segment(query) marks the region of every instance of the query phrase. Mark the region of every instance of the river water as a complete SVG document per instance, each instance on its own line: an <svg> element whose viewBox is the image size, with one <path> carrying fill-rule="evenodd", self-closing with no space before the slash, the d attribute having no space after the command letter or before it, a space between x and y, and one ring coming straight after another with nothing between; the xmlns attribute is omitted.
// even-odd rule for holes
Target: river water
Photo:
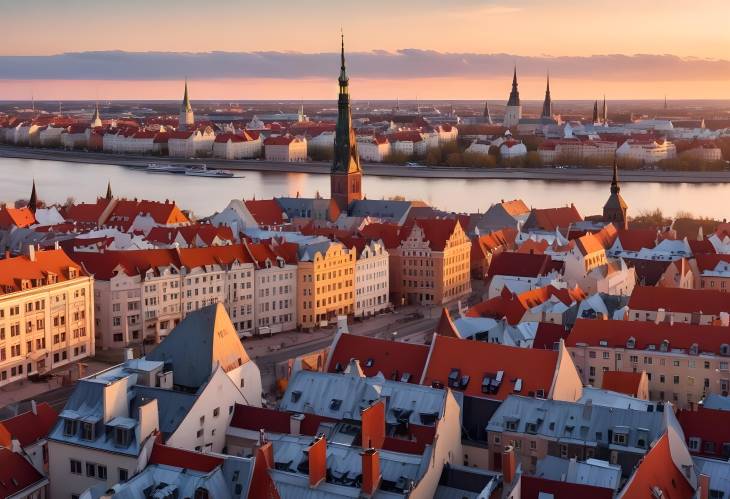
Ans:
<svg viewBox="0 0 730 499"><path fill-rule="evenodd" d="M222 210L231 198L258 199L285 196L313 197L319 191L323 197L329 195L329 179L327 175L299 173L237 172L242 178L225 179L153 174L116 165L74 163L58 161L0 158L0 200L9 202L29 196L32 178L36 180L39 198L48 203L64 203L69 196L78 201L91 201L105 193L107 182L111 181L114 196L157 200L174 199L181 208L191 210L200 217ZM485 211L491 204L503 199L521 198L531 207L556 207L573 202L584 216L599 213L609 194L609 185L597 182L566 182L531 180L458 179L430 179L365 176L363 184L364 192L370 200L404 195L407 199L419 199L444 210L462 212ZM622 184L622 194L629 206L629 215L657 208L672 216L678 211L688 211L695 215L722 219L730 216L730 184L671 184L634 182Z"/></svg>

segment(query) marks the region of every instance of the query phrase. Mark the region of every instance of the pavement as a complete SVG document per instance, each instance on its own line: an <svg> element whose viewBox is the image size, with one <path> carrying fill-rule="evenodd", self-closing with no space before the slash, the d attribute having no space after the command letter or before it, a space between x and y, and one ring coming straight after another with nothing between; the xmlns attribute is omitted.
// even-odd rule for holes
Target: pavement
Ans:
<svg viewBox="0 0 730 499"><path fill-rule="evenodd" d="M177 158L137 155L118 155L100 152L70 151L55 149L0 145L0 157L117 165L135 167L144 167L151 162L172 162L180 164L199 164L203 161L210 167L230 170L322 174L330 174L330 162L280 162L260 160L228 160L216 158ZM530 180L567 181L588 181L603 182L610 181L613 172L611 168L552 168L548 167L534 168L481 168L434 166L411 166L375 163L365 163L362 168L368 175L398 177L430 178ZM673 171L651 170L621 170L621 182L701 183L730 183L730 171Z"/></svg>

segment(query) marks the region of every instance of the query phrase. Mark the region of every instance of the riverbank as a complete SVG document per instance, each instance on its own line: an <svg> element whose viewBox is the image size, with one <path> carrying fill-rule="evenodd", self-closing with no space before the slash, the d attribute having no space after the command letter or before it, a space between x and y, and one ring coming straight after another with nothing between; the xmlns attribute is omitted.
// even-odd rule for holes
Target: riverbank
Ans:
<svg viewBox="0 0 730 499"><path fill-rule="evenodd" d="M199 164L204 161L210 168L244 171L320 174L329 174L330 164L325 162L276 162L261 160L228 160L216 158L192 159L131 155L118 155L96 152L71 151L17 147L2 145L0 149L0 156L5 158L62 161L76 163L107 164L134 167L146 166L149 162L171 162L185 164ZM364 163L363 168L365 174L386 177L431 178L442 179L481 179L598 182L610 181L613 172L608 168L476 168L409 166L374 163ZM696 183L730 183L730 171L712 172L630 170L619 173L621 182Z"/></svg>

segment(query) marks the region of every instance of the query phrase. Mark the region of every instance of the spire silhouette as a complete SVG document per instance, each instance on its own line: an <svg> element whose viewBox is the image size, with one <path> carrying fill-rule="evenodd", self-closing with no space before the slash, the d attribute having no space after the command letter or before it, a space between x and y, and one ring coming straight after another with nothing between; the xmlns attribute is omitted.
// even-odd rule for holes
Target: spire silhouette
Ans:
<svg viewBox="0 0 730 499"><path fill-rule="evenodd" d="M107 190L105 195L105 199L110 201L113 197L110 180L108 181Z"/></svg>
<svg viewBox="0 0 730 499"><path fill-rule="evenodd" d="M32 185L32 189L30 197L28 203L28 208L29 208L31 212L35 213L36 211L38 202L37 195L35 180L33 179Z"/></svg>

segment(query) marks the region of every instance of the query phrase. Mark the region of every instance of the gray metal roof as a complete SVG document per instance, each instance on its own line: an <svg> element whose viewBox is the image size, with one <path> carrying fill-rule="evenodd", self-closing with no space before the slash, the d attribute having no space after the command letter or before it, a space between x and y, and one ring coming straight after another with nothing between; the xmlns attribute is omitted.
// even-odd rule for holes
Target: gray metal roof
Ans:
<svg viewBox="0 0 730 499"><path fill-rule="evenodd" d="M293 198L281 197L283 198L275 198L282 209L290 219L295 218L305 218L326 219L329 211L330 203L330 199L320 198L301 198L297 197Z"/></svg>
<svg viewBox="0 0 730 499"><path fill-rule="evenodd" d="M606 461L591 459L581 462L574 459L564 459L548 455L538 461L535 476L557 481L564 481L570 483L588 485L616 490L620 487L622 468L617 465L613 465Z"/></svg>
<svg viewBox="0 0 730 499"><path fill-rule="evenodd" d="M391 221L400 224L404 223L413 204L409 201L385 200L359 200L353 202L350 208L350 216L359 217L370 217L382 219L385 221Z"/></svg>
<svg viewBox="0 0 730 499"><path fill-rule="evenodd" d="M693 457L693 461L695 465L697 474L705 474L710 476L710 491L721 491L724 495L719 497L726 497L730 496L730 462L713 459L698 457ZM715 497L711 495L710 497Z"/></svg>
<svg viewBox="0 0 730 499"><path fill-rule="evenodd" d="M370 378L351 373L337 374L306 371L298 371L290 381L280 404L280 409L292 412L316 414L336 419L360 420L360 411L367 408L375 401L382 399L386 400L386 422L390 424L398 424L398 418L408 417L409 423L432 426L435 422L433 416L440 418L443 414L446 397L446 391L416 384L387 380L380 374ZM427 419L422 419L423 414Z"/></svg>
<svg viewBox="0 0 730 499"><path fill-rule="evenodd" d="M581 397L577 402L584 404L590 401L594 405L625 409L632 409L642 411L648 411L651 405L654 411L660 403L640 399L618 392L588 386L583 388L583 393Z"/></svg>
<svg viewBox="0 0 730 499"><path fill-rule="evenodd" d="M338 243L334 243L330 241L324 241L303 245L298 246L298 257L299 261L313 261L317 252L324 256L332 244L340 244Z"/></svg>
<svg viewBox="0 0 730 499"><path fill-rule="evenodd" d="M174 384L197 389L207 382L217 364L227 371L229 367L241 365L249 359L222 304L219 303L207 306L189 314L173 329L169 335L146 356L147 360L159 361L172 365Z"/></svg>
<svg viewBox="0 0 730 499"><path fill-rule="evenodd" d="M719 395L721 394L709 394L702 402L703 407L711 409L730 411L730 397Z"/></svg>
<svg viewBox="0 0 730 499"><path fill-rule="evenodd" d="M130 409L133 414L136 413L138 408L152 398L157 400L158 410L159 428L166 440L177 428L188 413L197 399L198 395L189 393L145 386L135 386L133 390L133 397L130 402Z"/></svg>
<svg viewBox="0 0 730 499"><path fill-rule="evenodd" d="M490 420L487 426L488 431L534 434L555 441L588 445L605 445L613 449L645 453L651 443L661 436L667 425L664 412L650 412L593 405L510 395L500 406ZM626 435L626 445L615 444L609 440L609 431L614 435L621 433ZM507 430L507 424L516 426L514 430ZM537 425L528 431L528 425ZM664 409L671 411L671 404Z"/></svg>
<svg viewBox="0 0 730 499"><path fill-rule="evenodd" d="M280 435L271 435L269 439L272 443L276 470L270 472L282 497L310 497L314 498L345 497L359 497L360 489L352 483L362 472L362 448L330 442L327 443L327 468L333 479L342 482L321 484L315 490L309 487L307 474L298 470L298 465L307 458L305 452L314 440L308 436ZM424 455L416 455L380 450L380 469L383 481L406 485L409 481L418 482L424 475L430 465L431 448L429 445ZM378 490L374 497L402 497L402 494Z"/></svg>

